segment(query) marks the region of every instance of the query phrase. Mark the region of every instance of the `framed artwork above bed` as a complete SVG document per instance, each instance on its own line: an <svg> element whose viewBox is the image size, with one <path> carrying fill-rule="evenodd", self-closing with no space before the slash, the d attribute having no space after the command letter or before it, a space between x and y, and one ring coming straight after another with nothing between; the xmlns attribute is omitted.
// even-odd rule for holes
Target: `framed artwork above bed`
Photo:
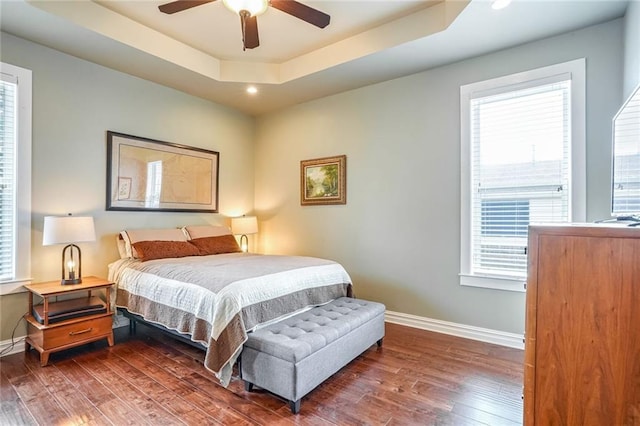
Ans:
<svg viewBox="0 0 640 426"><path fill-rule="evenodd" d="M219 152L114 132L107 130L107 179L106 210L143 211L199 212L218 213Z"/></svg>
<svg viewBox="0 0 640 426"><path fill-rule="evenodd" d="M301 205L317 205L346 204L346 155L329 157L300 161L300 179Z"/></svg>

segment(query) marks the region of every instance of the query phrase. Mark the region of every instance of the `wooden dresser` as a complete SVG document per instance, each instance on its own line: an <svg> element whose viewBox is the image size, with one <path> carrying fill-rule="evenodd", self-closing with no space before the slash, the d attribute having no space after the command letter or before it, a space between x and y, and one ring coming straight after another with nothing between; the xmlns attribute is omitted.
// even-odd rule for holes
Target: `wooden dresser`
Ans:
<svg viewBox="0 0 640 426"><path fill-rule="evenodd" d="M640 227L593 225L564 225L560 226L531 226L529 232L529 252L526 304L525 367L524 376L524 425L640 425Z"/></svg>

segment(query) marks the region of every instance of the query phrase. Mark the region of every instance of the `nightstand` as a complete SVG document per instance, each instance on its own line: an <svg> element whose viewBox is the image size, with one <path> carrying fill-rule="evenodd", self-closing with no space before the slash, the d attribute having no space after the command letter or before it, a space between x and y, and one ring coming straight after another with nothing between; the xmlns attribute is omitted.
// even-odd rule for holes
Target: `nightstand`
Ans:
<svg viewBox="0 0 640 426"><path fill-rule="evenodd" d="M30 284L25 286L29 292L29 312L26 317L27 325L27 336L25 340L25 351L29 351L32 346L40 353L41 366L47 365L50 353L67 349L91 342L106 338L110 347L114 345L112 325L112 312L109 304L111 289L114 283L101 278L91 276L82 278L83 283L72 285L62 285L59 280L48 282ZM64 295L78 292L87 292L87 298L75 299L58 302L50 302L49 297ZM103 302L100 298L91 296L91 291L105 289L107 303ZM34 311L33 297L34 293L44 299L42 305L37 305Z"/></svg>

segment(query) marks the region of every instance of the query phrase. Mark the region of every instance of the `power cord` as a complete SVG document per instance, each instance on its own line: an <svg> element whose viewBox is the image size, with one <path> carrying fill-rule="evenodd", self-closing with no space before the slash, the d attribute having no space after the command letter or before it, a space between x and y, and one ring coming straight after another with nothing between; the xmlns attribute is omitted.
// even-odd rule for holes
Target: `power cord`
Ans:
<svg viewBox="0 0 640 426"><path fill-rule="evenodd" d="M22 320L28 315L28 311L19 319L18 320L12 331L11 338L11 344L7 347L0 351L0 356L2 356L12 351L15 346L15 344L25 339L24 338L24 337L19 339L18 342L14 340L15 333L20 322Z"/></svg>

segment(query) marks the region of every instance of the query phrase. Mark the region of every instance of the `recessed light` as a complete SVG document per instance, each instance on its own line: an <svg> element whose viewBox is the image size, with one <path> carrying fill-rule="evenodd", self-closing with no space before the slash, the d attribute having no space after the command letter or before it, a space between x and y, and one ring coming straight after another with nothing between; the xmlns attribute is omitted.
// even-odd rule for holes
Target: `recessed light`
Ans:
<svg viewBox="0 0 640 426"><path fill-rule="evenodd" d="M511 2L511 0L494 0L492 4L492 8L495 10L499 10L507 7Z"/></svg>
<svg viewBox="0 0 640 426"><path fill-rule="evenodd" d="M248 86L246 90L247 93L252 95L257 93L258 91L258 89L254 86Z"/></svg>

